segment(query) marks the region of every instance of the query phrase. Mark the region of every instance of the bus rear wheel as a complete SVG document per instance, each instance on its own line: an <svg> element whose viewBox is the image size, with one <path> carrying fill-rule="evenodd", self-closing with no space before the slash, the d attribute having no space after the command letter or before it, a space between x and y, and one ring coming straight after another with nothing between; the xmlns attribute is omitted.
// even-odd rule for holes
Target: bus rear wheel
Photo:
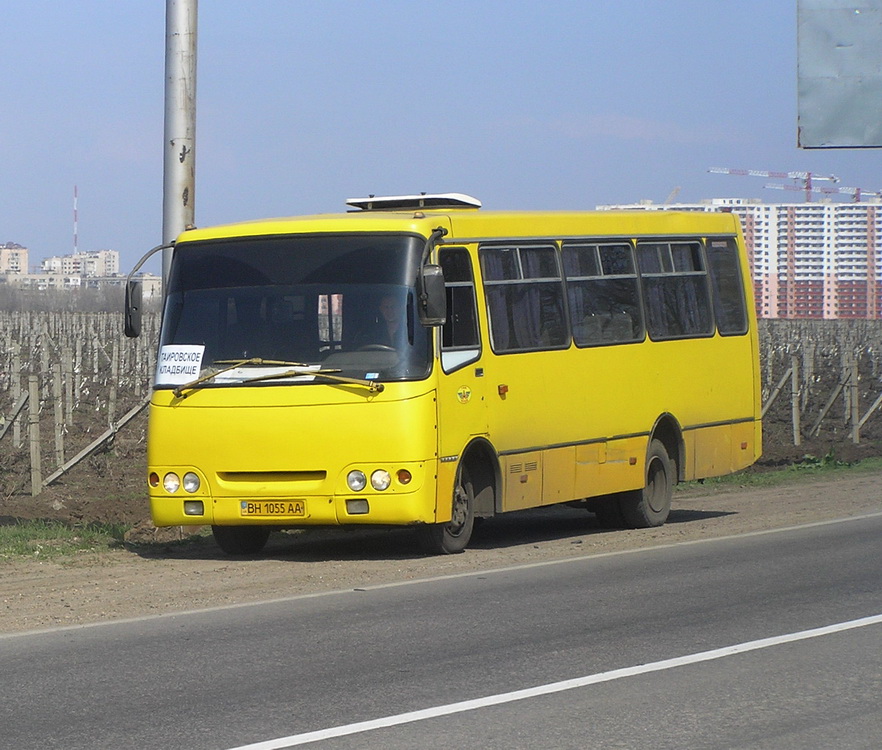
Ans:
<svg viewBox="0 0 882 750"><path fill-rule="evenodd" d="M430 554L454 554L462 552L466 547L471 537L475 521L474 510L474 489L467 469L461 465L458 471L453 494L451 521L444 523L427 525L421 529L423 547Z"/></svg>
<svg viewBox="0 0 882 750"><path fill-rule="evenodd" d="M212 532L216 543L224 553L231 555L243 555L256 554L262 551L268 539L270 532L270 526L222 526L212 525Z"/></svg>
<svg viewBox="0 0 882 750"><path fill-rule="evenodd" d="M675 472L674 466L663 443L657 439L653 439L650 444L646 467L646 480L644 488L623 494L619 502L619 508L626 526L630 528L647 528L661 526L666 522L671 509Z"/></svg>

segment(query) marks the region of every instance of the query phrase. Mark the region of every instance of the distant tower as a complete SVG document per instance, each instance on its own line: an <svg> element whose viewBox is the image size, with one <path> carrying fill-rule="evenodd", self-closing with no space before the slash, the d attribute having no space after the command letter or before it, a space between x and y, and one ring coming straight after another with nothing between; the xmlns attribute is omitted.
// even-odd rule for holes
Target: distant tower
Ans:
<svg viewBox="0 0 882 750"><path fill-rule="evenodd" d="M78 196L77 185L74 186L73 201L73 250L74 254L78 254L78 210L77 206Z"/></svg>

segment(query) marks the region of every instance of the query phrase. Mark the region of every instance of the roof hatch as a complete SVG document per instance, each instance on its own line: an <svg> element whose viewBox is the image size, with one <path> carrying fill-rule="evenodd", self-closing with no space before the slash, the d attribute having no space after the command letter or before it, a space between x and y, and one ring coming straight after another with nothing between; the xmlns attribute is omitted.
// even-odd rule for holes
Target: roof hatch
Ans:
<svg viewBox="0 0 882 750"><path fill-rule="evenodd" d="M481 208L481 201L471 196L459 193L448 193L434 194L422 193L417 195L383 196L371 196L364 198L351 198L346 200L346 204L352 208L370 211L389 210L442 209L449 208Z"/></svg>

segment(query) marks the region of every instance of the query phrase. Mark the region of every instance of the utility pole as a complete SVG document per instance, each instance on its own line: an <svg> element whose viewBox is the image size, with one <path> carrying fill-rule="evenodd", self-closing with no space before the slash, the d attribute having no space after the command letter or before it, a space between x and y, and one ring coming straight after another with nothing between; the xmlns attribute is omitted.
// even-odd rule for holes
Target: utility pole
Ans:
<svg viewBox="0 0 882 750"><path fill-rule="evenodd" d="M169 244L184 230L195 223L195 137L196 103L197 0L166 0L165 108L164 129L164 163L162 244ZM172 251L167 249L163 251L162 265L163 287L166 288L171 262Z"/></svg>
<svg viewBox="0 0 882 750"><path fill-rule="evenodd" d="M73 249L74 255L78 254L78 193L77 185L74 185L73 198Z"/></svg>

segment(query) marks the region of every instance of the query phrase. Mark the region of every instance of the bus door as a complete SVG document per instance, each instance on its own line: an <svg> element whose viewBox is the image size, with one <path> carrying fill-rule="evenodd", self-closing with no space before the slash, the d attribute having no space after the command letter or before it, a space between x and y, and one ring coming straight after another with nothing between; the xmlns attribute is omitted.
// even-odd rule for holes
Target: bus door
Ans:
<svg viewBox="0 0 882 750"><path fill-rule="evenodd" d="M438 485L439 513L449 508L455 474L464 448L473 437L487 435L487 423L485 383L482 359L482 344L479 331L473 267L468 251L465 247L443 247L439 252L439 262L443 269L447 294L447 321L440 331L439 342L440 348L437 403L439 456L440 460Z"/></svg>
<svg viewBox="0 0 882 750"><path fill-rule="evenodd" d="M575 449L571 444L576 431L571 422L581 413L573 399L579 389L573 387L573 373L567 358L570 341L565 314L564 288L556 244L546 241L485 243L479 250L493 356L488 362L489 424L491 438L501 458L503 479L502 510L514 510L573 499Z"/></svg>

